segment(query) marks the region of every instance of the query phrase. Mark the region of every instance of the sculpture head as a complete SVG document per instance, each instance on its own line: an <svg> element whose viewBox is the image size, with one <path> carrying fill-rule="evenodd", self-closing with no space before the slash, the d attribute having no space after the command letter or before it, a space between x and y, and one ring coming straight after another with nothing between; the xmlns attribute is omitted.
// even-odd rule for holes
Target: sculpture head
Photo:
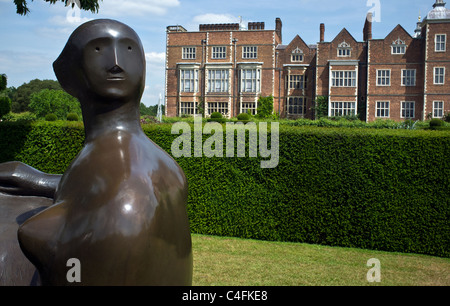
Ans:
<svg viewBox="0 0 450 306"><path fill-rule="evenodd" d="M82 105L85 98L92 98L100 102L122 101L131 99L139 102L145 86L145 54L140 40L135 31L126 25L117 21L108 19L98 19L82 24L71 35L61 54L53 65L56 76L62 87L70 94L78 98Z"/></svg>

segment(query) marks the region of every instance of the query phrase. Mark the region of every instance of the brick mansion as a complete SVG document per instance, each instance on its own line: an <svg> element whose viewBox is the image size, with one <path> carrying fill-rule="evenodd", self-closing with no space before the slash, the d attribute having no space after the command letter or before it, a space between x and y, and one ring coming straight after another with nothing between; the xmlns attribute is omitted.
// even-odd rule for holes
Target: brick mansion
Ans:
<svg viewBox="0 0 450 306"><path fill-rule="evenodd" d="M282 40L282 22L280 18L275 19L275 30L266 30L264 22L249 22L245 28L240 24L201 24L198 31L188 31L180 25L167 27L165 109L167 116L196 115L201 105L207 116L217 111L228 117L234 117L241 113L250 112L255 115L259 97L272 95L274 99L274 111L282 118L315 118L315 104L318 97L326 97L329 116L357 115L369 122L381 118L400 121L405 119L422 120L429 118L441 118L450 111L450 53L448 42L450 35L450 12L443 0L436 0L428 14L418 22L413 35L409 34L401 25L397 25L385 38L372 38L372 16L368 13L363 30L363 41L357 41L345 28L331 41L325 41L325 24L319 24L320 41L313 45L305 43L299 35L286 45Z"/></svg>

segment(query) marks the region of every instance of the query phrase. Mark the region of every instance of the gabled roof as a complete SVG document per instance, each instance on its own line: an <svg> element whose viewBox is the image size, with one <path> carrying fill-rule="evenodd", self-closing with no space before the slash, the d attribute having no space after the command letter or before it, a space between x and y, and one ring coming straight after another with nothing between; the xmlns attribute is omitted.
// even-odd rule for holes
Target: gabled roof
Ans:
<svg viewBox="0 0 450 306"><path fill-rule="evenodd" d="M340 44L341 40L337 41L338 39L339 38L343 36L347 36L351 38L352 42L357 43L356 39L354 38L346 28L343 28L339 33L332 41L332 43L335 42L339 42ZM348 44L348 41L347 42Z"/></svg>
<svg viewBox="0 0 450 306"><path fill-rule="evenodd" d="M385 41L386 40L392 39L392 41L398 40L399 38L399 34L401 33L407 36L407 38L413 39L409 32L408 32L399 24L385 37Z"/></svg>
<svg viewBox="0 0 450 306"><path fill-rule="evenodd" d="M309 45L305 43L303 39L298 35L296 35L292 41L286 46L286 49L296 49L294 48L299 47L301 50L304 47L310 49ZM299 46L300 44L304 46Z"/></svg>

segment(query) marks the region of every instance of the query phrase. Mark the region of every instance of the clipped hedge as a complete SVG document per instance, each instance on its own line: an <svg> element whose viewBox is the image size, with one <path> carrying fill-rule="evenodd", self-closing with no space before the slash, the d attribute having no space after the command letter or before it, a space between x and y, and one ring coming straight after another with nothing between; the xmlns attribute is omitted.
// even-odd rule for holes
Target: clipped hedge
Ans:
<svg viewBox="0 0 450 306"><path fill-rule="evenodd" d="M0 124L0 162L10 161L14 160L21 161L45 172L55 174L63 173L81 149L84 141L84 131L82 122L73 122L61 121L51 122L42 121L33 123L11 122L4 122Z"/></svg>
<svg viewBox="0 0 450 306"><path fill-rule="evenodd" d="M280 126L279 140L280 154L278 167L271 169L262 169L259 162L265 158L236 158L219 157L209 158L181 157L176 159L187 175L189 186L188 210L192 232L198 233L278 241L290 241L400 252L418 253L446 257L450 257L450 157L450 133L442 131L424 131L329 128ZM83 132L81 123L77 125L59 122L21 126L17 124L0 124L0 162L10 160L20 160L46 172L62 173L82 146ZM144 132L166 151L171 153L171 143L180 135L171 135L171 124L144 125ZM211 135L202 135L206 140Z"/></svg>

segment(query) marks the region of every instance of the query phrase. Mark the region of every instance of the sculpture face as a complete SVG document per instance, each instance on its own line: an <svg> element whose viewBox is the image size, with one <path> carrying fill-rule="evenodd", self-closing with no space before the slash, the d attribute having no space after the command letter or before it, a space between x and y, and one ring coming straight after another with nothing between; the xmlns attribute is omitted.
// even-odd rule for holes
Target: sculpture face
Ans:
<svg viewBox="0 0 450 306"><path fill-rule="evenodd" d="M144 55L139 41L137 41L129 31L123 30L119 32L113 28L105 27L97 37L89 41L84 47L82 54L82 66L88 86L92 92L100 97L111 99L120 99L132 96L141 90L142 79L145 72L145 68Z"/></svg>
<svg viewBox="0 0 450 306"><path fill-rule="evenodd" d="M141 42L134 30L122 23L112 20L100 19L85 23L75 30L69 39L63 51L54 64L55 73L63 88L72 95L77 97L83 105L85 98L79 95L86 94L99 102L103 100L110 100L133 99L139 101L144 89L145 79L145 56Z"/></svg>

